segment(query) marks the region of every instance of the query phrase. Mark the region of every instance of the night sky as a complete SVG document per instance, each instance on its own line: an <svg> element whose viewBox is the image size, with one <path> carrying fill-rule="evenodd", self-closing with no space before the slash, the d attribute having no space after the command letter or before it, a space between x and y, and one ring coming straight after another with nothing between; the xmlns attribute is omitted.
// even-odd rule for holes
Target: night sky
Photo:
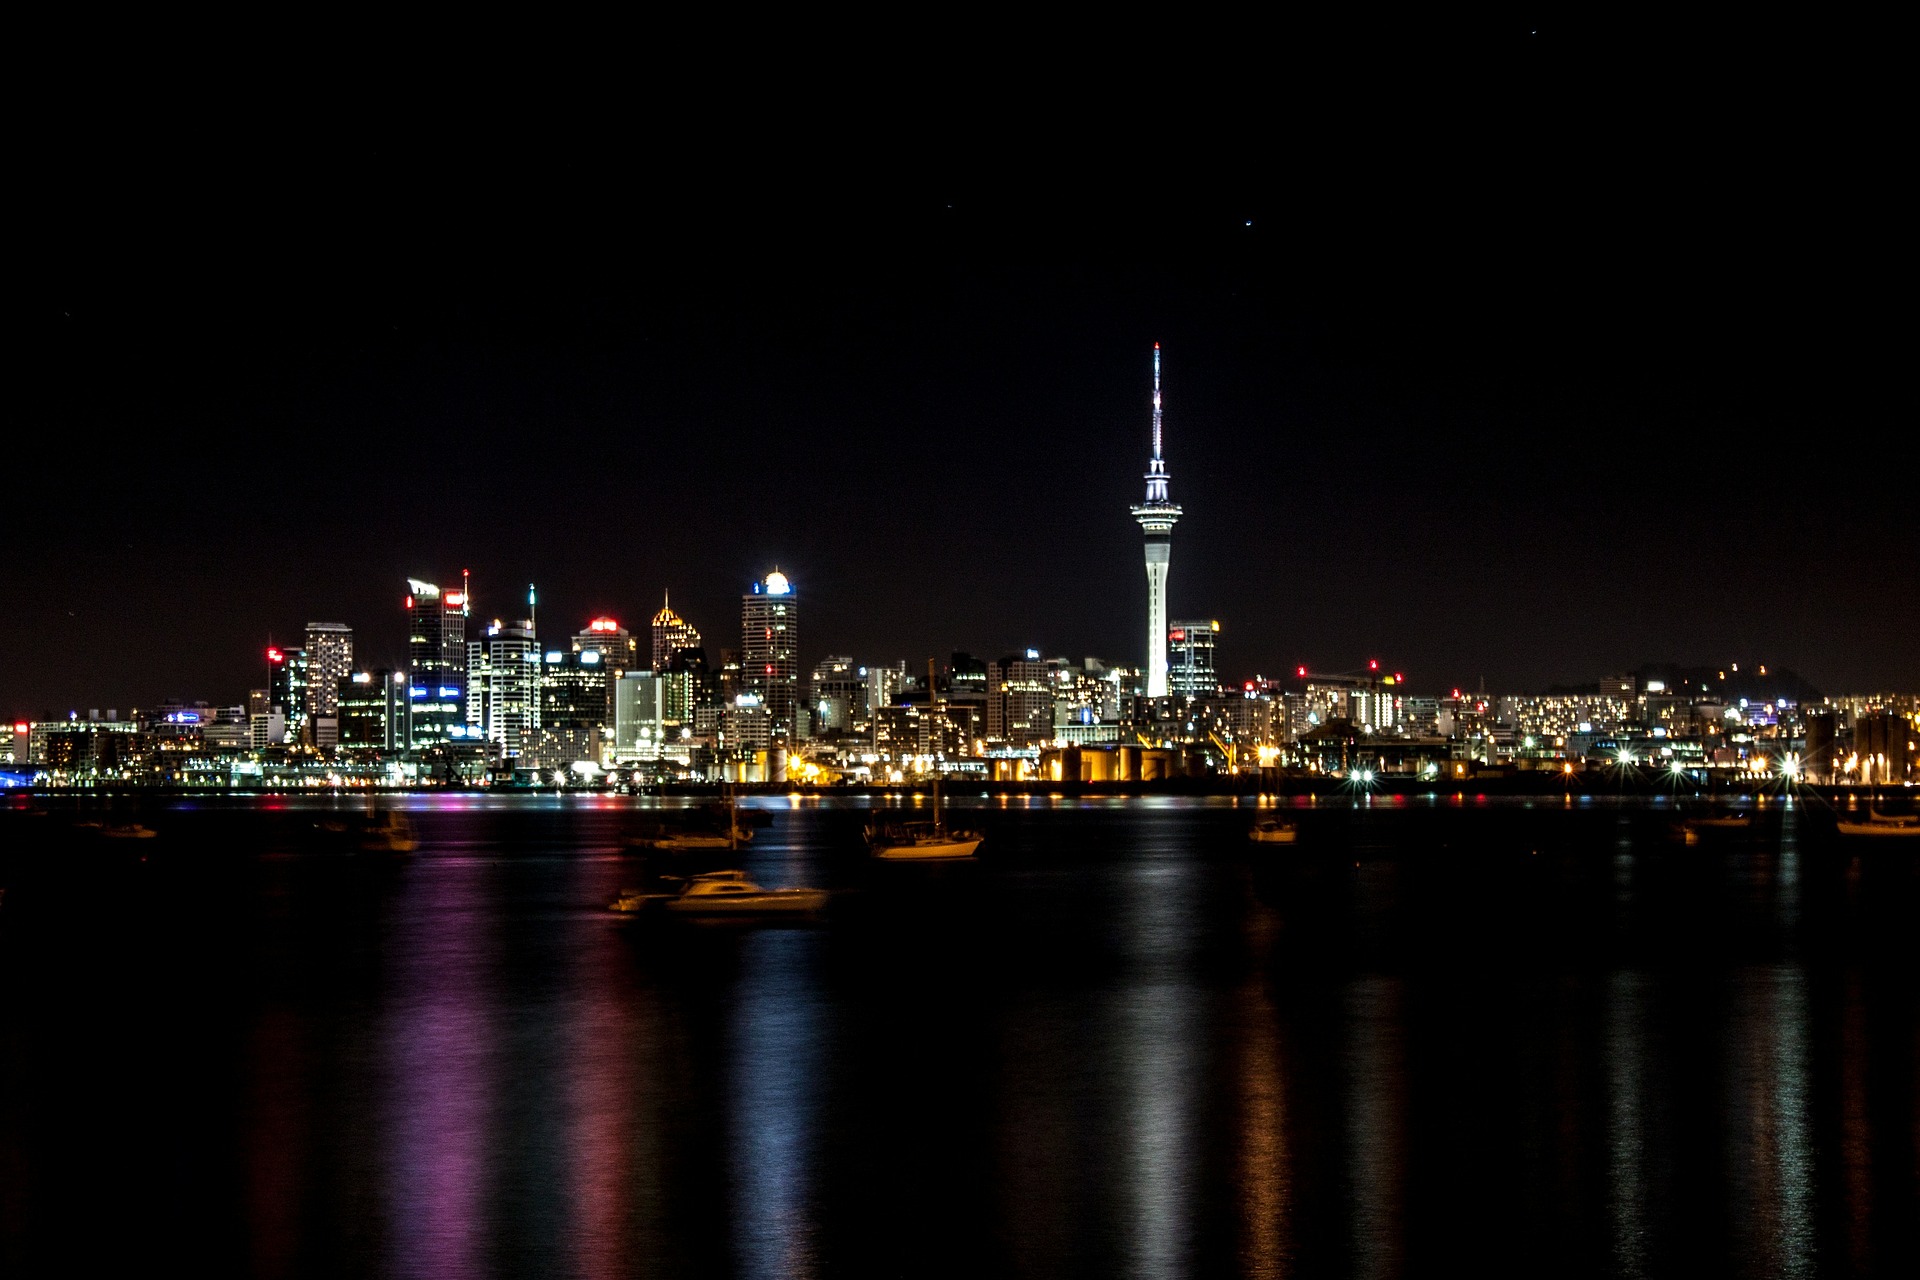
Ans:
<svg viewBox="0 0 1920 1280"><path fill-rule="evenodd" d="M1446 58L1287 46L1236 54L1224 91L1155 95L1127 64L1034 88L1013 61L973 80L712 84L541 94L477 73L437 94L400 92L400 75L227 87L99 80L33 101L14 166L17 259L0 714L244 699L269 638L296 643L308 619L352 624L363 667L404 662L403 579L473 576L481 616L518 616L528 581L540 585L542 635L554 643L606 611L640 631L666 589L714 650L737 643L740 592L777 563L800 590L803 663L832 652L916 666L956 649L1144 660L1145 579L1134 521L1148 449L1151 344L1162 343L1171 496L1187 510L1172 541L1172 615L1221 620L1220 666L1233 677L1386 664L1426 692L1485 681L1491 691L1539 690L1653 662L1778 664L1831 694L1920 685L1909 207L1873 88L1731 47L1651 52L1616 37L1468 32Z"/></svg>

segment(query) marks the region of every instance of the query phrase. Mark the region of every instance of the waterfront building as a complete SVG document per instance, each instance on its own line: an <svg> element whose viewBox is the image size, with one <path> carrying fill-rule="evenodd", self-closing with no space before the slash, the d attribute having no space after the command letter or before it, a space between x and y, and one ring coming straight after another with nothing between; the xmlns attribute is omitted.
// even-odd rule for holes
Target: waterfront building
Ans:
<svg viewBox="0 0 1920 1280"><path fill-rule="evenodd" d="M751 591L742 596L742 646L740 655L742 692L757 695L757 706L764 708L773 738L791 740L796 736L799 685L797 597L790 580L776 568L764 579L753 584Z"/></svg>
<svg viewBox="0 0 1920 1280"><path fill-rule="evenodd" d="M1174 622L1168 632L1168 684L1170 693L1190 697L1211 697L1219 691L1219 683L1215 665L1215 648L1220 625L1216 620Z"/></svg>
<svg viewBox="0 0 1920 1280"><path fill-rule="evenodd" d="M309 723L320 717L337 717L337 699L340 682L353 672L353 629L345 624L334 622L309 622L306 627L306 681L303 711Z"/></svg>
<svg viewBox="0 0 1920 1280"><path fill-rule="evenodd" d="M1130 508L1143 533L1148 584L1148 642L1146 695L1154 699L1169 694L1167 583L1171 530L1183 512L1169 500L1169 477L1162 457L1162 407L1160 385L1160 347L1156 341L1153 350L1152 451L1147 474L1145 501Z"/></svg>
<svg viewBox="0 0 1920 1280"><path fill-rule="evenodd" d="M447 590L423 580L409 579L404 606L409 627L408 670L409 689L408 748L427 748L466 737L467 668L468 658L466 631L470 608L466 590Z"/></svg>

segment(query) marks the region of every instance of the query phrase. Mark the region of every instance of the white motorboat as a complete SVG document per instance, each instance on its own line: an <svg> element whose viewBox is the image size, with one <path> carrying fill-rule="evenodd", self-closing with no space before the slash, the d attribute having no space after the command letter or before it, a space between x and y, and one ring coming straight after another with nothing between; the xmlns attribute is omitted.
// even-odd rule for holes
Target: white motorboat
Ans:
<svg viewBox="0 0 1920 1280"><path fill-rule="evenodd" d="M869 826L867 834L870 849L874 857L886 860L953 860L973 857L983 837L980 833L963 830L950 830L945 827L941 815L939 781L935 777L932 795L932 820Z"/></svg>
<svg viewBox="0 0 1920 1280"><path fill-rule="evenodd" d="M1297 839L1297 828L1292 822L1269 816L1258 818L1249 833L1249 839L1257 843L1280 844L1294 844Z"/></svg>
<svg viewBox="0 0 1920 1280"><path fill-rule="evenodd" d="M793 914L817 911L825 906L830 896L825 889L795 887L768 889L757 884L739 870L727 870L692 876L677 894L665 898L661 905L666 911L682 915L736 916L770 914ZM615 909L622 909L616 899Z"/></svg>

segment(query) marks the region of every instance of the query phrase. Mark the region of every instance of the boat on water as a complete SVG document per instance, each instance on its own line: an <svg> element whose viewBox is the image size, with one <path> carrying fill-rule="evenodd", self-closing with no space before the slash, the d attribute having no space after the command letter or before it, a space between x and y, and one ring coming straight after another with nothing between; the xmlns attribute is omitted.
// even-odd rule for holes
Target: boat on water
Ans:
<svg viewBox="0 0 1920 1280"><path fill-rule="evenodd" d="M98 830L103 837L113 839L151 839L157 836L157 831L138 823L102 825Z"/></svg>
<svg viewBox="0 0 1920 1280"><path fill-rule="evenodd" d="M1726 838L1751 834L1755 829L1754 814L1721 811L1696 814L1683 818L1680 824L1681 837L1684 843L1697 844L1704 838Z"/></svg>
<svg viewBox="0 0 1920 1280"><path fill-rule="evenodd" d="M751 840L754 835L749 826L742 823L733 792L730 787L725 806L712 806L723 825L719 830L686 829L666 831L648 835L632 835L625 838L628 847L666 851L706 851L724 849L732 850Z"/></svg>
<svg viewBox="0 0 1920 1280"><path fill-rule="evenodd" d="M933 860L954 860L972 858L984 837L978 832L946 828L942 817L939 780L935 777L932 791L932 817L930 821L900 822L869 825L866 833L872 857L892 861Z"/></svg>
<svg viewBox="0 0 1920 1280"><path fill-rule="evenodd" d="M690 876L681 881L675 891L654 893L641 890L625 890L609 904L609 910L629 914L656 910L683 916L749 917L765 915L783 916L815 912L825 907L831 894L825 889L797 887L767 889L750 879L742 870L732 869Z"/></svg>
<svg viewBox="0 0 1920 1280"><path fill-rule="evenodd" d="M359 836L360 849L369 852L410 853L417 851L419 841L412 825L404 813L390 811L383 816L381 821L363 828Z"/></svg>
<svg viewBox="0 0 1920 1280"><path fill-rule="evenodd" d="M1279 844L1294 844L1297 840L1297 829L1294 823L1273 816L1265 816L1256 820L1249 834L1249 839L1256 843Z"/></svg>
<svg viewBox="0 0 1920 1280"><path fill-rule="evenodd" d="M1884 838L1902 838L1920 841L1920 816L1908 815L1887 815L1871 809L1864 819L1842 818L1835 825L1840 834L1850 836Z"/></svg>

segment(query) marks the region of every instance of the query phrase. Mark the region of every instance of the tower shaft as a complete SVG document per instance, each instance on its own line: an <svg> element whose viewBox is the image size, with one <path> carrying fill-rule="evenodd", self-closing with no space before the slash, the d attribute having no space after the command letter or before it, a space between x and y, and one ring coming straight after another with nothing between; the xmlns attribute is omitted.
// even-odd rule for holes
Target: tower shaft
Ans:
<svg viewBox="0 0 1920 1280"><path fill-rule="evenodd" d="M1162 407L1159 344L1155 342L1153 358L1152 449L1146 480L1145 502L1130 508L1145 537L1145 562L1148 584L1147 696L1163 697L1169 694L1167 647L1167 586L1171 530L1183 511L1169 500L1169 477L1163 459Z"/></svg>

